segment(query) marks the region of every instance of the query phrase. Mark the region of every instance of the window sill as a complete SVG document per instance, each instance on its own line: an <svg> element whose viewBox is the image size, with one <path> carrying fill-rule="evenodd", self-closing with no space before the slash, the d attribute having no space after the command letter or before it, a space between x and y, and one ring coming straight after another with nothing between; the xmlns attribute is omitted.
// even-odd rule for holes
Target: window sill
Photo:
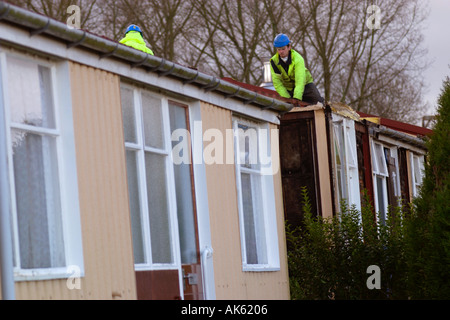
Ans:
<svg viewBox="0 0 450 320"><path fill-rule="evenodd" d="M275 272L280 271L280 267L277 266L277 267L266 265L244 265L242 269L245 272Z"/></svg>
<svg viewBox="0 0 450 320"><path fill-rule="evenodd" d="M163 270L176 270L178 269L177 265L173 264L155 264L151 265L147 264L135 264L135 271L144 271Z"/></svg>
<svg viewBox="0 0 450 320"><path fill-rule="evenodd" d="M33 269L14 269L14 280L18 282L23 281L55 280L58 279L79 278L84 277L84 270L77 266L67 266L69 267L55 268Z"/></svg>

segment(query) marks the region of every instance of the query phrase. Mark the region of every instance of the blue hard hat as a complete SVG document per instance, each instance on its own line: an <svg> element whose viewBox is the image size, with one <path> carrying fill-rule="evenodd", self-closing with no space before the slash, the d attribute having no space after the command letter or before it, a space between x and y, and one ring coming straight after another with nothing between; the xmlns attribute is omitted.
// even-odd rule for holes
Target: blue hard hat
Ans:
<svg viewBox="0 0 450 320"><path fill-rule="evenodd" d="M141 33L142 35L142 32L139 26L135 25L136 24L131 24L127 29L125 33L125 34L131 31L136 31Z"/></svg>
<svg viewBox="0 0 450 320"><path fill-rule="evenodd" d="M289 37L286 35L281 33L276 36L274 40L274 47L279 48L286 46L290 43Z"/></svg>

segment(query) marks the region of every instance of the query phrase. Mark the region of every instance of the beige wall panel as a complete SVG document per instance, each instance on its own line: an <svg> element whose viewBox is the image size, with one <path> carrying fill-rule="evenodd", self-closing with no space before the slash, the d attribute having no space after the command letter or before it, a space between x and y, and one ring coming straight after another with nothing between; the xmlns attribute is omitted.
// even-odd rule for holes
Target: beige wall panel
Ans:
<svg viewBox="0 0 450 320"><path fill-rule="evenodd" d="M287 260L287 252L285 232L284 206L283 202L281 170L278 165L279 170L276 172L274 172L274 184L275 200L277 216L277 230L279 242L280 267L280 271L276 279L274 279L275 284L273 288L275 290L277 290L277 297L281 299L290 299L289 282L289 278ZM272 129L279 129L279 127L275 125L271 124L270 127ZM278 145L278 141L271 141L272 146L276 144ZM277 156L279 157L279 147L277 147L278 152ZM272 148L272 155L274 152L273 147ZM278 163L280 163L280 159L278 157ZM273 162L277 161L274 158Z"/></svg>
<svg viewBox="0 0 450 320"><path fill-rule="evenodd" d="M316 142L317 153L318 169L319 180L320 186L320 195L322 211L322 216L325 218L332 218L333 214L333 207L330 178L330 171L328 157L328 147L326 127L326 121L324 109L314 110L315 118Z"/></svg>
<svg viewBox="0 0 450 320"><path fill-rule="evenodd" d="M206 168L212 244L214 251L214 270L217 299L289 299L289 291L287 271L282 197L281 190L281 177L279 172L274 176L276 199L278 233L280 240L280 258L281 270L274 272L242 272L242 265L236 183L235 176L235 167L231 164L207 164ZM201 109L203 130L212 129L219 129L225 138L225 129L232 129L232 112L209 104L203 103ZM225 145L223 153L226 158ZM209 142L205 142L206 147Z"/></svg>
<svg viewBox="0 0 450 320"><path fill-rule="evenodd" d="M70 66L77 165L85 276L81 279L81 289L68 290L66 279L58 280L23 282L16 283L16 298L21 299L136 299L136 290L132 248L125 159L119 84L119 76L71 62Z"/></svg>

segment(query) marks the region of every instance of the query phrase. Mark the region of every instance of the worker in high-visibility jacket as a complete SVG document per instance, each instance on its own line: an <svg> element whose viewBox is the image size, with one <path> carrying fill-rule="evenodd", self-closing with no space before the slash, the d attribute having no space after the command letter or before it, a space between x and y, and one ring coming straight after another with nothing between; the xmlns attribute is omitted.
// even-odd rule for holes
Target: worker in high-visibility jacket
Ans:
<svg viewBox="0 0 450 320"><path fill-rule="evenodd" d="M271 71L273 84L275 89L279 95L285 98L292 98L313 104L319 102L324 103L324 100L318 91L313 81L310 71L305 66L304 58L296 51L292 49L291 42L288 36L284 34L278 34L274 40L274 46L277 50L277 52L271 59Z"/></svg>
<svg viewBox="0 0 450 320"><path fill-rule="evenodd" d="M125 33L125 37L120 40L119 42L123 44L134 48L141 51L145 52L149 54L154 55L152 50L147 47L142 35L142 31L141 31L140 27L134 24L131 24L127 29Z"/></svg>

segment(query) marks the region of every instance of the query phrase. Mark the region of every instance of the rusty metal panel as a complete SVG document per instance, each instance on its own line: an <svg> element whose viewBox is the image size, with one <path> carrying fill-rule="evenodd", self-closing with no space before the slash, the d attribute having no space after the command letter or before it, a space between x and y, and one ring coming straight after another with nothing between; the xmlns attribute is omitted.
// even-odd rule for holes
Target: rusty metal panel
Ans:
<svg viewBox="0 0 450 320"><path fill-rule="evenodd" d="M140 300L181 300L178 276L178 270L153 270L151 271L136 271L137 297Z"/></svg>
<svg viewBox="0 0 450 320"><path fill-rule="evenodd" d="M409 203L411 199L410 194L409 180L410 181L409 171L408 151L404 148L398 148L398 157L400 181L400 190L402 202L405 210L409 211Z"/></svg>
<svg viewBox="0 0 450 320"><path fill-rule="evenodd" d="M316 189L316 168L315 163L314 126L314 116L312 112L311 117L298 118L297 116L294 120L286 120L282 119L280 129L280 149L281 169L283 188L285 219L294 227L301 226L303 219L303 203L301 193L302 187L306 187L311 204L311 209L314 216L320 215L318 203L319 200Z"/></svg>
<svg viewBox="0 0 450 320"><path fill-rule="evenodd" d="M374 199L372 173L371 156L371 152L368 129L367 125L362 123L355 122L355 131L357 151L358 169L359 176L360 182L361 200L363 201L363 191L366 190L371 204L372 208L374 208ZM374 218L375 216L375 210L374 212Z"/></svg>

